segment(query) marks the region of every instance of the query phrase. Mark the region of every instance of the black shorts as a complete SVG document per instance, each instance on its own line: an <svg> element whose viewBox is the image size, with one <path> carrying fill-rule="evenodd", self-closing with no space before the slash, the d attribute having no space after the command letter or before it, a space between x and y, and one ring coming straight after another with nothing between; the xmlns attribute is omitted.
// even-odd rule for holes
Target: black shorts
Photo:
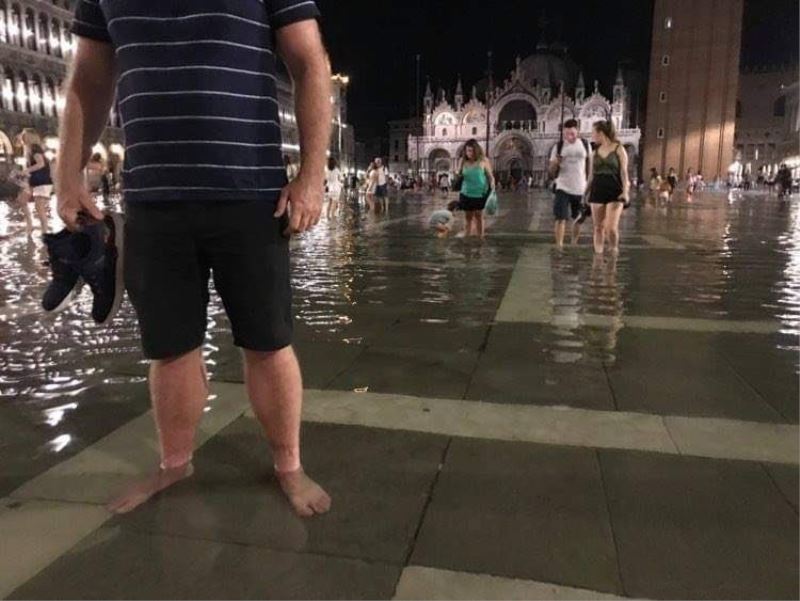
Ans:
<svg viewBox="0 0 800 601"><path fill-rule="evenodd" d="M565 221L569 219L575 220L580 216L583 197L580 195L573 195L561 190L557 190L555 194L554 205L554 216L557 221Z"/></svg>
<svg viewBox="0 0 800 601"><path fill-rule="evenodd" d="M388 192L387 185L385 184L383 185L377 185L375 189L375 197L380 198L385 198L388 196Z"/></svg>
<svg viewBox="0 0 800 601"><path fill-rule="evenodd" d="M488 196L478 198L470 197L461 194L459 201L459 209L463 211L483 211L487 205Z"/></svg>
<svg viewBox="0 0 800 601"><path fill-rule="evenodd" d="M209 279L211 275L231 323L235 344L244 349L264 352L280 350L292 344L291 293L288 240L281 234L287 223L286 218L274 219L274 203L257 200L247 201L139 203L127 205L125 236L125 281L129 296L138 316L144 353L148 359L165 359L177 357L202 346L205 338L209 295Z"/></svg>
<svg viewBox="0 0 800 601"><path fill-rule="evenodd" d="M591 190L590 201L591 204L608 204L622 201L619 199L623 192L622 185L619 179L610 175L601 174L594 177Z"/></svg>

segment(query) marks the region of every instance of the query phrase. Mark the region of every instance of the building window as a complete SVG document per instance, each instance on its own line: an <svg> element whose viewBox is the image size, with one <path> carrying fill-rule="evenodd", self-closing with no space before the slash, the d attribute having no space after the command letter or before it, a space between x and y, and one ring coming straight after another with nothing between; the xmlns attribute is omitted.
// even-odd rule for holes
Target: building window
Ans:
<svg viewBox="0 0 800 601"><path fill-rule="evenodd" d="M673 25L673 21L672 17L666 17L665 22L665 29L669 30L672 29Z"/></svg>
<svg viewBox="0 0 800 601"><path fill-rule="evenodd" d="M36 51L38 50L38 40L35 32L36 28L36 18L32 10L28 9L25 14L25 19L23 35L25 41L25 45L29 50Z"/></svg>
<svg viewBox="0 0 800 601"><path fill-rule="evenodd" d="M472 130L472 135L475 136L478 134L478 129L477 127L473 127Z"/></svg>
<svg viewBox="0 0 800 601"><path fill-rule="evenodd" d="M399 162L399 155L395 155L395 162Z"/></svg>
<svg viewBox="0 0 800 601"><path fill-rule="evenodd" d="M659 101L662 103L666 103L667 101L667 93L665 92L661 92L659 96Z"/></svg>
<svg viewBox="0 0 800 601"><path fill-rule="evenodd" d="M448 135L448 130L445 128L443 128L442 131L442 136L445 137Z"/></svg>
<svg viewBox="0 0 800 601"><path fill-rule="evenodd" d="M779 97L776 101L774 105L774 110L773 115L776 117L785 117L786 113L786 95Z"/></svg>
<svg viewBox="0 0 800 601"><path fill-rule="evenodd" d="M395 145L394 143L395 150L398 150L399 148L400 143L399 140L395 140Z"/></svg>
<svg viewBox="0 0 800 601"><path fill-rule="evenodd" d="M736 107L736 118L741 118L742 114L742 104L740 100L737 100Z"/></svg>
<svg viewBox="0 0 800 601"><path fill-rule="evenodd" d="M665 67L670 65L670 56L665 54L662 58L662 66L666 66Z"/></svg>
<svg viewBox="0 0 800 601"><path fill-rule="evenodd" d="M660 139L664 139L665 135L665 133L664 128L659 128L657 131L657 138Z"/></svg>
<svg viewBox="0 0 800 601"><path fill-rule="evenodd" d="M7 24L6 20L7 10L5 2L0 2L0 42L5 43L8 41Z"/></svg>

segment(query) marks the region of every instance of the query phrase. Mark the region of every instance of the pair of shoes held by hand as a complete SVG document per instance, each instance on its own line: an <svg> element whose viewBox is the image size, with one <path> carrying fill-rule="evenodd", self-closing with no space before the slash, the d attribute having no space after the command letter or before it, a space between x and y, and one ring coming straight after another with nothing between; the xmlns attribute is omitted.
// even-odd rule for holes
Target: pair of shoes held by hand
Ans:
<svg viewBox="0 0 800 601"><path fill-rule="evenodd" d="M52 278L41 302L45 312L54 313L64 310L77 296L84 284L89 286L93 295L92 317L96 323L103 325L109 323L119 309L124 291L122 274L123 252L123 217L117 213L108 213L102 222L85 223L77 233L65 229L59 233L44 235L44 241L47 249Z"/></svg>

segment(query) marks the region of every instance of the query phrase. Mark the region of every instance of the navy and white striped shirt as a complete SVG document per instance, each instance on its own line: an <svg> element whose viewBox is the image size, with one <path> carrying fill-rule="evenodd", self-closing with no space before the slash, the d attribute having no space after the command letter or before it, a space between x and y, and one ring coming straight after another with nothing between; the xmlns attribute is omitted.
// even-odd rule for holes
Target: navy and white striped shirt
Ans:
<svg viewBox="0 0 800 601"><path fill-rule="evenodd" d="M113 44L119 71L117 101L127 144L122 184L127 202L187 200L263 199L274 202L287 181L282 158L273 33L283 26L320 16L315 1L298 0L79 0L72 30L77 35Z"/></svg>

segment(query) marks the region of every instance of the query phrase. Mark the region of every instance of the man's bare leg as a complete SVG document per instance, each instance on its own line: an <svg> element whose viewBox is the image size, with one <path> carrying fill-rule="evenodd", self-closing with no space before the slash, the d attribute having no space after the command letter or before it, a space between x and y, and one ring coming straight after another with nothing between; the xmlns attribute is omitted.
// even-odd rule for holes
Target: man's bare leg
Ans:
<svg viewBox="0 0 800 601"><path fill-rule="evenodd" d="M40 223L41 231L42 235L49 233L48 214L49 198L43 197L35 197L34 202L37 215Z"/></svg>
<svg viewBox="0 0 800 601"><path fill-rule="evenodd" d="M300 430L302 407L302 379L299 364L292 348L288 347L277 352L263 352L245 351L245 377L248 393L255 413L266 433L273 453L276 475L295 512L303 518L328 512L332 501L323 489L306 475L302 467L300 455Z"/></svg>
<svg viewBox="0 0 800 601"><path fill-rule="evenodd" d="M29 204L30 192L24 190L17 196L16 203L17 207L22 211L25 220L26 228L26 232L29 238L33 238L33 220Z"/></svg>
<svg viewBox="0 0 800 601"><path fill-rule="evenodd" d="M152 362L150 368L150 390L161 450L161 465L156 472L133 485L120 496L109 504L109 509L115 513L127 513L144 503L156 494L192 474L192 459L196 431L208 399L208 385L205 367L200 348L175 359Z"/></svg>
<svg viewBox="0 0 800 601"><path fill-rule="evenodd" d="M558 219L555 223L555 244L557 249L562 249L564 245L564 241L566 229L566 221Z"/></svg>

